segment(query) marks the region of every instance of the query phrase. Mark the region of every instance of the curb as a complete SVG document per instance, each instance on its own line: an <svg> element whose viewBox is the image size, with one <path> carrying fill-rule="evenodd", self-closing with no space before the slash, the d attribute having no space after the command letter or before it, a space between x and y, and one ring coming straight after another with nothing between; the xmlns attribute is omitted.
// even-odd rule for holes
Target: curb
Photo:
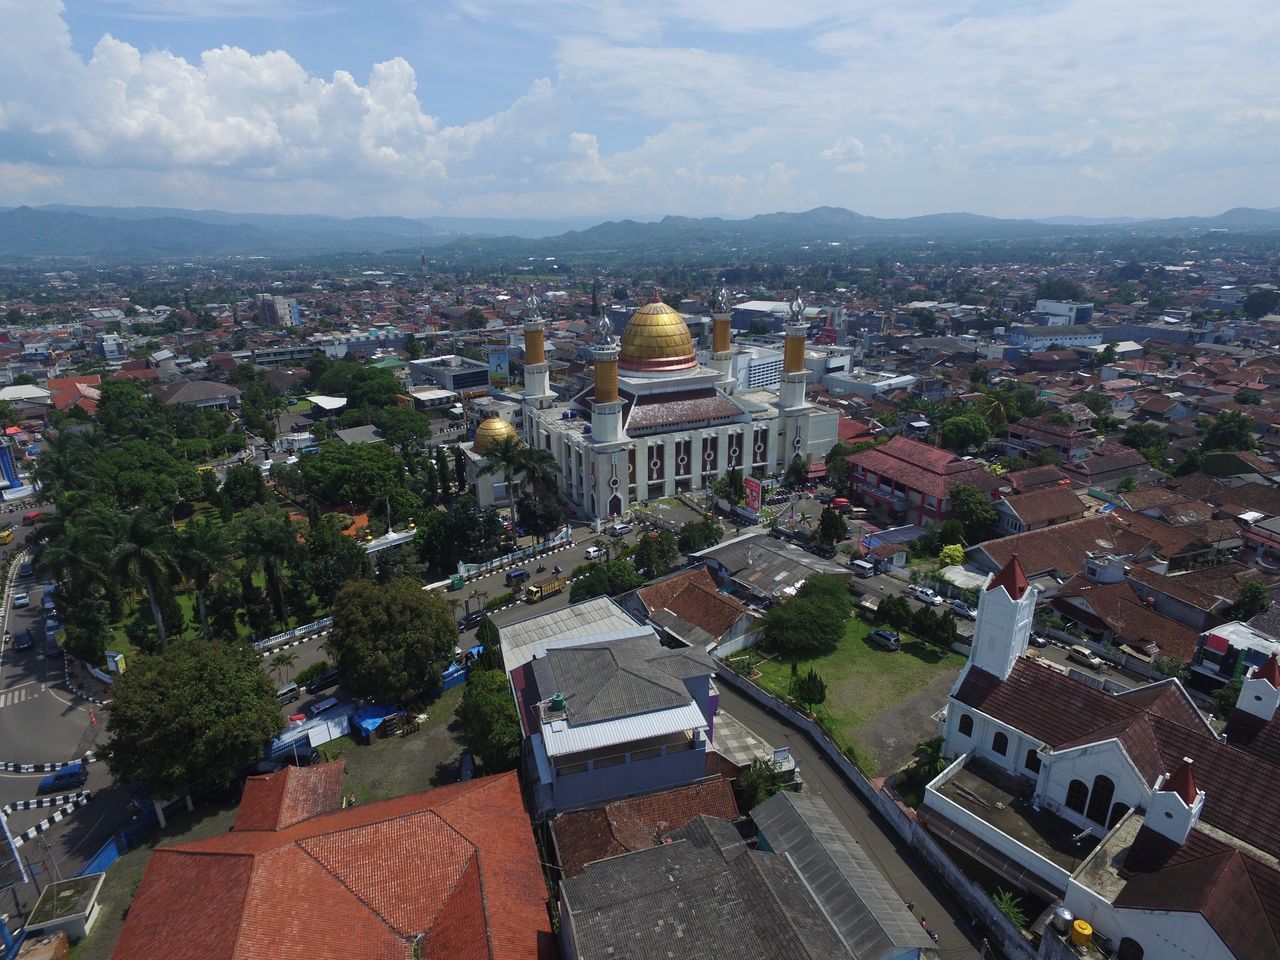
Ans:
<svg viewBox="0 0 1280 960"><path fill-rule="evenodd" d="M261 655L264 659L269 656L281 651L310 642L317 639L321 639L327 637L331 630L319 631L291 641L259 651Z"/></svg>
<svg viewBox="0 0 1280 960"><path fill-rule="evenodd" d="M64 650L63 660L64 672L64 684L72 694L90 702L98 706L106 706L109 701L94 697L84 690L76 686L70 678L68 655Z"/></svg>
<svg viewBox="0 0 1280 960"><path fill-rule="evenodd" d="M13 844L15 848L19 847L68 817L79 807L86 805L90 799L90 794L86 792L78 796L74 801L66 803L55 811L50 817L43 820L19 835L13 837Z"/></svg>
<svg viewBox="0 0 1280 960"><path fill-rule="evenodd" d="M83 790L76 793L66 794L50 797L35 798L31 800L17 801L0 807L0 815L7 817L12 813L17 811L59 806L75 802L84 796L87 800L91 791Z"/></svg>
<svg viewBox="0 0 1280 960"><path fill-rule="evenodd" d="M31 763L0 762L0 771L21 773L54 772L77 762L88 764L98 762L99 758L90 752L75 760L61 762Z"/></svg>

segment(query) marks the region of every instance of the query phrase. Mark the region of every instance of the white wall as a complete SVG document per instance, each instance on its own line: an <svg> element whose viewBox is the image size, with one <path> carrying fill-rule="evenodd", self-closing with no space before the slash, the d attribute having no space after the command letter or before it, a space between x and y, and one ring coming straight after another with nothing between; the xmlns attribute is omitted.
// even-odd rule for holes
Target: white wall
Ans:
<svg viewBox="0 0 1280 960"><path fill-rule="evenodd" d="M1095 776L1102 775L1109 777L1115 785L1112 805L1120 801L1132 809L1145 808L1151 796L1151 791L1117 740L1106 741L1048 755L1042 758L1043 768L1036 795L1036 801L1075 825L1092 830L1099 837L1106 835L1106 824L1100 825L1065 806L1068 785L1074 779L1082 780L1091 791Z"/></svg>
<svg viewBox="0 0 1280 960"><path fill-rule="evenodd" d="M1085 920L1117 947L1122 937L1132 938L1143 948L1145 960L1173 960L1177 958L1192 958L1196 960L1235 960L1233 955L1200 913L1137 910L1117 908L1073 878L1070 882L1063 902L1076 918Z"/></svg>
<svg viewBox="0 0 1280 960"><path fill-rule="evenodd" d="M1042 747L1042 742L1021 733L1015 729L954 700L950 700L943 725L944 753L949 757L966 753L990 761L1006 771L1024 776L1038 783L1038 774L1024 767L1027 750ZM992 741L997 732L1005 733L1009 741L1009 748L1003 756L992 750ZM973 736L967 737L959 733L960 717L966 713L973 718Z"/></svg>

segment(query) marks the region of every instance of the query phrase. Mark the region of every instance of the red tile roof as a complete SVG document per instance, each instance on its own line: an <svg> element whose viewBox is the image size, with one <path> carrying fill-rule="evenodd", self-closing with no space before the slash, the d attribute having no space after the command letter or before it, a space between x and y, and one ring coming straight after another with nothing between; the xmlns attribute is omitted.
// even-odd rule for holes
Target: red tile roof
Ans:
<svg viewBox="0 0 1280 960"><path fill-rule="evenodd" d="M1005 502L1023 523L1029 526L1058 523L1083 517L1087 508L1069 485L1055 485L1005 498Z"/></svg>
<svg viewBox="0 0 1280 960"><path fill-rule="evenodd" d="M650 586L640 588L636 593L651 615L666 608L683 620L700 628L718 640L747 612L746 606L736 599L720 592L714 579L705 565L684 573L677 574Z"/></svg>
<svg viewBox="0 0 1280 960"><path fill-rule="evenodd" d="M999 485L996 479L987 473L980 462L964 460L954 454L928 444L897 435L883 445L847 457L850 464L894 481L909 489L945 500L957 484L969 484L988 491Z"/></svg>
<svg viewBox="0 0 1280 960"><path fill-rule="evenodd" d="M1274 688L1280 689L1280 664L1275 653L1272 653L1261 667L1254 674L1254 678L1267 680Z"/></svg>
<svg viewBox="0 0 1280 960"><path fill-rule="evenodd" d="M1146 604L1129 583L1100 584L1077 575L1062 586L1051 602L1056 609L1078 618L1096 628L1107 628L1120 640L1139 648L1154 643L1163 655L1174 656L1187 663L1193 659L1197 642L1197 633L1186 625L1156 611L1153 604Z"/></svg>
<svg viewBox="0 0 1280 960"><path fill-rule="evenodd" d="M562 814L551 824L563 876L569 877L579 875L588 863L654 846L660 835L679 829L701 814L728 820L738 819L739 811L729 782L718 777L712 780Z"/></svg>
<svg viewBox="0 0 1280 960"><path fill-rule="evenodd" d="M240 819L232 832L156 851L147 869L112 957L119 959L175 960L196 956L210 960L325 960L352 957L409 960L417 955L434 960L538 960L555 956L539 859L515 772L340 810L321 812L342 780L321 767L251 780Z"/></svg>
<svg viewBox="0 0 1280 960"><path fill-rule="evenodd" d="M1014 601L1021 599L1029 587L1029 581L1018 560L1018 555L1014 553L1005 565L986 587L987 592L1001 586Z"/></svg>
<svg viewBox="0 0 1280 960"><path fill-rule="evenodd" d="M1192 769L1193 763L1189 758L1184 758L1181 764L1166 784L1163 785L1162 789L1176 793L1189 808L1194 804L1198 795L1198 790Z"/></svg>
<svg viewBox="0 0 1280 960"><path fill-rule="evenodd" d="M247 778L234 830L280 830L316 815L341 809L345 763L340 760L333 763L301 768L290 765L273 774Z"/></svg>

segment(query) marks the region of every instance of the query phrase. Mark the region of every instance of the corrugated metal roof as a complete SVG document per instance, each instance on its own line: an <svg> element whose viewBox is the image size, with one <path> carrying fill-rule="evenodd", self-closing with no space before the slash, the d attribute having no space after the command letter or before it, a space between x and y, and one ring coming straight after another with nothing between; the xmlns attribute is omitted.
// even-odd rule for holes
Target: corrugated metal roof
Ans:
<svg viewBox="0 0 1280 960"><path fill-rule="evenodd" d="M548 755L553 757L664 736L688 730L706 730L707 722L697 704L691 701L687 705L614 720L575 726L562 719L545 720L542 725L542 734Z"/></svg>
<svg viewBox="0 0 1280 960"><path fill-rule="evenodd" d="M651 627L639 624L616 603L607 597L599 597L503 626L499 630L505 670L509 673L525 664L548 649L629 637L656 637Z"/></svg>
<svg viewBox="0 0 1280 960"><path fill-rule="evenodd" d="M824 801L815 796L779 793L750 812L769 848L788 856L857 960L886 960L912 948L926 948L933 945L896 892L863 849L836 818Z"/></svg>

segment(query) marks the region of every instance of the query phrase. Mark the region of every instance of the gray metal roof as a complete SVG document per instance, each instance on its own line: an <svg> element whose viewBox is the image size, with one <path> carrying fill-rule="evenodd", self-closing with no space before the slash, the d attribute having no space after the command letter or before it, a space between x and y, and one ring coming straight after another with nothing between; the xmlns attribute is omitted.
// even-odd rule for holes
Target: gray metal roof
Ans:
<svg viewBox="0 0 1280 960"><path fill-rule="evenodd" d="M851 575L849 568L822 559L793 544L765 535L752 534L730 540L694 555L700 558L710 558L721 564L733 579L759 595L774 599L792 595L808 577L816 573L830 573L847 576Z"/></svg>
<svg viewBox="0 0 1280 960"><path fill-rule="evenodd" d="M575 646L599 641L629 637L656 637L651 627L639 624L616 603L607 597L599 597L502 626L499 631L505 669L508 673L527 663L547 649Z"/></svg>
<svg viewBox="0 0 1280 960"><path fill-rule="evenodd" d="M932 944L901 899L863 849L836 818L825 802L815 796L782 792L750 811L765 845L777 853L788 856L856 960L886 960L914 949L931 948Z"/></svg>
<svg viewBox="0 0 1280 960"><path fill-rule="evenodd" d="M714 673L714 665L705 654L692 650L670 650L661 646L651 632L648 637L636 637L550 650L531 662L539 691L545 696L561 692L565 697L565 719L572 725L589 724L684 706L693 699L683 679Z"/></svg>

